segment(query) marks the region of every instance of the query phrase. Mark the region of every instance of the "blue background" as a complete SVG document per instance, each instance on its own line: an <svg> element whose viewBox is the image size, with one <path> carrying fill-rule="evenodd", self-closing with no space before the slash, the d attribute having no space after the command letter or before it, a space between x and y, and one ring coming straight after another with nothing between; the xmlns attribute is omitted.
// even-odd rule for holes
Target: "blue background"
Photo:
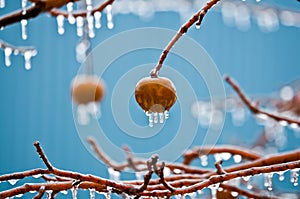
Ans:
<svg viewBox="0 0 300 199"><path fill-rule="evenodd" d="M57 34L56 19L44 14L30 21L28 27L28 38L25 42L21 38L20 25L16 24L9 26L0 32L0 38L5 41L14 45L27 45L34 46L38 51L38 55L32 58L32 69L27 72L24 68L23 56L12 56L12 66L8 68L4 65L4 55L0 52L0 171L0 175L44 166L35 152L32 142L39 140L51 162L58 168L71 170L84 173L90 173L107 177L106 167L97 160L86 150L77 133L72 114L72 105L70 95L70 82L77 73L80 66L75 57L75 48L78 41L74 26L65 23L66 33L61 36ZM275 32L266 33L261 31L252 19L250 30L242 32L233 27L229 27L223 24L221 13L217 11L212 11L207 14L199 31L192 27L187 34L205 48L218 67L221 74L228 74L238 81L245 91L250 95L270 94L277 91L282 85L299 78L300 68L299 50L300 48L300 28L282 26ZM123 31L143 27L159 27L171 29L176 31L183 23L177 13L173 12L156 13L150 20L143 20L134 15L114 15L115 28L109 31L105 26L96 32L96 36L92 41L93 47L111 36ZM228 116L218 143L230 144L238 138L241 145L251 144L259 135L263 127L255 124L251 116L243 127L234 127ZM296 138L293 132L287 129L289 143L283 150L299 148L300 138ZM143 114L132 98L130 105L131 116L142 118ZM191 71L187 78L197 87L197 82L205 90L202 80ZM0 11L1 15L20 7L13 1L6 1L7 7ZM152 52L145 59L145 63L154 63L158 60L160 52ZM295 1L280 1L281 6L290 7L299 10L300 4ZM166 125L167 131L178 127L175 120L169 120ZM122 75L122 71L116 70L116 76L106 77L106 82L114 82L116 77ZM207 92L197 94L199 98L208 98ZM166 64L171 66L177 59L167 59ZM177 103L172 114L181 114L177 111L180 106ZM142 56L135 57L141 65L144 61ZM1 183L0 190L10 185ZM197 145L200 139L196 138L193 144ZM232 92L230 88L226 86L228 94ZM115 132L109 132L112 140ZM279 1L263 1L273 3L279 3ZM132 64L124 61L123 66ZM141 122L146 123L146 115ZM150 72L146 70L145 77ZM105 101L104 105L110 103Z"/></svg>

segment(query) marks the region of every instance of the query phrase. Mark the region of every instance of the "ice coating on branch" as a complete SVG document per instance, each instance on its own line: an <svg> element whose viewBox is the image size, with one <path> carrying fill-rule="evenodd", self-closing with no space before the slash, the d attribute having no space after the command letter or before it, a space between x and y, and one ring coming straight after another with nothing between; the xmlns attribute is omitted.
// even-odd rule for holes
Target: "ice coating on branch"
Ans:
<svg viewBox="0 0 300 199"><path fill-rule="evenodd" d="M65 31L64 26L64 16L63 15L59 15L56 17L58 29L58 34L62 35L62 33L63 35Z"/></svg>
<svg viewBox="0 0 300 199"><path fill-rule="evenodd" d="M21 25L22 39L25 40L27 39L27 32L26 28L28 21L26 19L22 19L21 21Z"/></svg>
<svg viewBox="0 0 300 199"><path fill-rule="evenodd" d="M113 20L112 9L112 5L108 5L106 8L107 25L108 30L109 29L112 29L114 26Z"/></svg>
<svg viewBox="0 0 300 199"><path fill-rule="evenodd" d="M31 176L36 179L42 177L42 175L41 174L38 174Z"/></svg>

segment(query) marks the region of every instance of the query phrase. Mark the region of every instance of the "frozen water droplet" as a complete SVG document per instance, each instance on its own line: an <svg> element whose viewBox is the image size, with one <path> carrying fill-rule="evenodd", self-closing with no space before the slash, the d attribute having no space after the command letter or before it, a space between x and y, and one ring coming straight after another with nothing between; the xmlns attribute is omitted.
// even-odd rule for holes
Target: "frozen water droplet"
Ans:
<svg viewBox="0 0 300 199"><path fill-rule="evenodd" d="M38 191L32 190L28 192L32 193L36 193Z"/></svg>
<svg viewBox="0 0 300 199"><path fill-rule="evenodd" d="M109 167L108 169L109 177L111 180L115 181L119 181L120 179L120 172L115 170L114 169Z"/></svg>
<svg viewBox="0 0 300 199"><path fill-rule="evenodd" d="M238 197L238 192L236 192L232 191L231 193L232 197Z"/></svg>
<svg viewBox="0 0 300 199"><path fill-rule="evenodd" d="M77 33L77 36L81 37L83 34L84 19L83 17L79 16L77 17L76 18Z"/></svg>
<svg viewBox="0 0 300 199"><path fill-rule="evenodd" d="M90 197L90 199L95 199L95 189L89 189Z"/></svg>
<svg viewBox="0 0 300 199"><path fill-rule="evenodd" d="M260 114L256 114L256 117L259 119L263 120L267 120L268 118L269 117L265 114L264 114L258 113Z"/></svg>
<svg viewBox="0 0 300 199"><path fill-rule="evenodd" d="M197 190L197 194L200 195L204 194L203 193L203 190Z"/></svg>
<svg viewBox="0 0 300 199"><path fill-rule="evenodd" d="M247 182L250 180L251 176L243 176L242 179Z"/></svg>
<svg viewBox="0 0 300 199"><path fill-rule="evenodd" d="M221 156L224 161L225 159L225 161L230 159L232 155L230 153L226 152L222 153L219 155Z"/></svg>
<svg viewBox="0 0 300 199"><path fill-rule="evenodd" d="M63 190L59 192L65 195L69 194L68 193L68 191L67 190Z"/></svg>
<svg viewBox="0 0 300 199"><path fill-rule="evenodd" d="M166 177L170 175L171 175L171 171L168 167L164 167L163 174L164 172L164 177Z"/></svg>
<svg viewBox="0 0 300 199"><path fill-rule="evenodd" d="M253 185L249 182L247 182L247 189L251 190L253 187Z"/></svg>
<svg viewBox="0 0 300 199"><path fill-rule="evenodd" d="M294 91L292 87L290 86L283 86L285 87L281 88L280 93L280 98L285 101L288 101L292 99L294 95Z"/></svg>
<svg viewBox="0 0 300 199"><path fill-rule="evenodd" d="M62 33L63 35L65 31L64 26L64 16L63 15L59 15L56 17L58 29L58 34L62 35Z"/></svg>
<svg viewBox="0 0 300 199"><path fill-rule="evenodd" d="M242 156L238 154L237 154L233 156L233 159L235 163L240 163L242 160Z"/></svg>
<svg viewBox="0 0 300 199"><path fill-rule="evenodd" d="M105 194L104 192L104 195L106 199L111 199L111 191L112 191L110 187L107 187L107 191L108 190Z"/></svg>
<svg viewBox="0 0 300 199"><path fill-rule="evenodd" d="M291 123L290 126L292 129L298 129L299 127L300 126L296 123Z"/></svg>
<svg viewBox="0 0 300 199"><path fill-rule="evenodd" d="M101 14L102 16L101 12L98 12L98 11L94 13L95 24L95 28L99 29L100 27L101 29Z"/></svg>
<svg viewBox="0 0 300 199"><path fill-rule="evenodd" d="M280 121L279 120L279 124L283 126L287 126L288 124L288 122L284 120Z"/></svg>
<svg viewBox="0 0 300 199"><path fill-rule="evenodd" d="M41 177L43 175L39 174L34 175L32 177L36 179Z"/></svg>
<svg viewBox="0 0 300 199"><path fill-rule="evenodd" d="M12 185L15 185L18 181L18 179L11 179L7 181Z"/></svg>
<svg viewBox="0 0 300 199"><path fill-rule="evenodd" d="M267 191L272 191L273 187L272 189L272 181L273 173L268 173L264 175L264 186L269 190Z"/></svg>
<svg viewBox="0 0 300 199"><path fill-rule="evenodd" d="M17 194L19 195L15 195L15 197L20 198L24 195L22 194Z"/></svg>
<svg viewBox="0 0 300 199"><path fill-rule="evenodd" d="M22 15L25 15L26 14L26 10L27 0L22 0L21 3L22 11Z"/></svg>
<svg viewBox="0 0 300 199"><path fill-rule="evenodd" d="M112 29L114 27L113 20L112 9L112 5L108 5L106 8L107 25L107 26L108 29Z"/></svg>
<svg viewBox="0 0 300 199"><path fill-rule="evenodd" d="M173 172L175 174L181 174L183 172L179 169L174 169Z"/></svg>
<svg viewBox="0 0 300 199"><path fill-rule="evenodd" d="M298 168L291 170L291 181L290 179L291 183L293 183L294 186L298 186L299 182L298 179L299 181L299 169Z"/></svg>
<svg viewBox="0 0 300 199"><path fill-rule="evenodd" d="M26 51L25 50L23 57L24 55L25 65L25 69L27 70L31 69L31 62L30 61L32 56L34 56L34 53L30 50Z"/></svg>
<svg viewBox="0 0 300 199"><path fill-rule="evenodd" d="M207 166L208 164L208 159L207 155L201 155L200 157L201 165L203 166Z"/></svg>
<svg viewBox="0 0 300 199"><path fill-rule="evenodd" d="M22 39L25 40L27 39L27 33L26 28L28 21L26 19L22 19L21 22Z"/></svg>
<svg viewBox="0 0 300 199"><path fill-rule="evenodd" d="M6 47L4 48L5 60L5 64L8 68L11 64L11 60L10 57L12 53L12 48L8 47Z"/></svg>
<svg viewBox="0 0 300 199"><path fill-rule="evenodd" d="M197 24L195 25L196 29L200 29L200 24Z"/></svg>
<svg viewBox="0 0 300 199"><path fill-rule="evenodd" d="M0 8L4 8L5 6L5 0L0 0Z"/></svg>
<svg viewBox="0 0 300 199"><path fill-rule="evenodd" d="M283 181L285 178L284 174L285 172L286 171L281 171L276 173L279 175L279 181Z"/></svg>
<svg viewBox="0 0 300 199"><path fill-rule="evenodd" d="M78 192L78 188L76 187L72 187L71 190L72 195L72 199L77 199Z"/></svg>
<svg viewBox="0 0 300 199"><path fill-rule="evenodd" d="M73 2L69 2L68 4L67 2L67 7L68 17L68 21L70 24L74 24L76 21L75 16L74 18L72 11L73 13L73 7L74 3Z"/></svg>

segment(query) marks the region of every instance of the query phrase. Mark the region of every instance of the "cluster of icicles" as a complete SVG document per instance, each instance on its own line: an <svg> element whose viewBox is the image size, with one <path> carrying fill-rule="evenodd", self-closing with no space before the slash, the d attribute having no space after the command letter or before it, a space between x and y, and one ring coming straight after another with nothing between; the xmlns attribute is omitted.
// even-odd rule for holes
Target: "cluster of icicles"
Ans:
<svg viewBox="0 0 300 199"><path fill-rule="evenodd" d="M88 35L90 38L94 38L95 36L94 28L98 29L101 28L101 16L102 16L101 12L97 11L92 14L92 10L93 8L92 4L92 0L86 0L86 9L87 13L86 14L86 18L84 17L80 16L74 17L73 12L74 3L73 2L69 2L66 7L67 7L67 10L68 14L67 19L70 24L76 24L77 30L77 36L81 37L82 35L83 37L84 31L85 19L86 19L87 25ZM107 5L106 9L107 29L111 29L114 27L112 11L112 7L111 5ZM56 17L58 28L58 34L62 35L65 31L64 26L65 17L63 15L59 15Z"/></svg>

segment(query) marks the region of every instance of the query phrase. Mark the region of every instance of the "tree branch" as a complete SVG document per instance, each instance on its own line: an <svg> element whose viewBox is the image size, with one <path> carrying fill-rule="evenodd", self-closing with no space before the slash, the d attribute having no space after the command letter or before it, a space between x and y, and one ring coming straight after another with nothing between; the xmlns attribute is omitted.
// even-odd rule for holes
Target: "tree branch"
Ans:
<svg viewBox="0 0 300 199"><path fill-rule="evenodd" d="M208 11L210 9L221 0L210 0L207 4L196 13L182 26L181 27L174 37L171 40L165 48L162 53L157 64L154 68L150 73L150 76L153 77L158 77L159 72L162 66L164 61L166 58L168 54L171 49L180 38L183 34L185 34L190 27L196 22L197 22L197 26L200 26L205 15Z"/></svg>
<svg viewBox="0 0 300 199"><path fill-rule="evenodd" d="M262 110L252 104L251 102L245 95L236 83L228 76L226 76L225 79L231 86L236 92L239 96L243 103L248 107L251 112L257 115L260 114L268 117L273 119L278 122L283 121L287 122L289 124L298 124L296 125L300 126L300 121L298 121L288 118L273 114Z"/></svg>

